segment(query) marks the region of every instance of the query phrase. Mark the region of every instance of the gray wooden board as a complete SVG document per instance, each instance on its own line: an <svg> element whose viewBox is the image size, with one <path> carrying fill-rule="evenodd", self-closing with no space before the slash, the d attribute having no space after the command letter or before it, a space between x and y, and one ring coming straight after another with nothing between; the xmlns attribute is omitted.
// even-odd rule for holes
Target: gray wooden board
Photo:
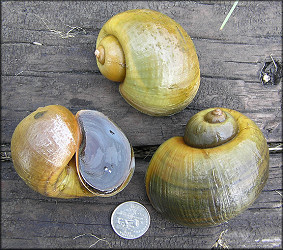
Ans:
<svg viewBox="0 0 283 250"><path fill-rule="evenodd" d="M101 248L121 248L211 248L219 238L220 234L224 232L220 238L222 245L226 244L231 248L278 247L282 246L281 238L282 230L282 155L272 153L270 161L270 174L268 182L259 197L251 207L235 218L219 226L201 229L184 227L169 221L156 212L149 202L145 191L144 178L149 159L137 159L135 173L129 185L121 192L113 197L105 198L98 197L67 200L44 197L30 189L13 170L11 161L2 163L2 181L1 185L2 197L2 225L1 229L2 247L37 247L42 248L46 247L57 248L82 247L86 248L97 241L91 234L108 241L99 241L95 246ZM110 224L110 216L118 204L130 200L140 202L148 209L151 219L151 224L149 229L142 237L135 240L125 240L116 235ZM75 236L86 234L74 240Z"/></svg>
<svg viewBox="0 0 283 250"><path fill-rule="evenodd" d="M188 119L200 110L214 106L231 108L239 111L251 118L261 129L269 143L282 143L282 85L263 86L259 78L264 62L271 61L271 56L282 63L282 1L240 1L222 31L219 30L234 1L71 1L2 1L1 46L2 65L1 104L1 160L8 160L1 163L2 228L1 228L2 248L42 247L60 248L81 247L86 248L95 243L94 248L211 248L218 239L219 247L225 247L225 243L230 247L282 247L282 158L280 154L271 154L269 180L263 192L251 208L232 220L217 227L201 229L191 229L177 225L166 220L152 208L145 193L144 184L144 175L153 149L171 137L182 135ZM136 169L132 181L122 192L111 198L91 198L68 200L46 198L34 192L27 187L15 172L9 156L11 136L17 124L27 115L39 107L52 104L62 104L74 113L82 109L95 109L104 113L120 126L134 147L135 153L139 150ZM118 84L106 79L100 74L93 54L98 33L105 22L112 16L120 12L135 8L148 8L160 11L179 22L193 39L199 59L201 74L201 85L196 97L190 105L180 113L167 117L151 117L137 111L127 104L118 92ZM111 213L118 204L128 200L135 200L146 206L150 213L152 219L150 228L144 236L135 240L124 240L114 233L110 224ZM88 234L96 235L99 239Z"/></svg>
<svg viewBox="0 0 283 250"><path fill-rule="evenodd" d="M215 106L233 108L245 114L255 121L262 130L268 141L282 141L281 85L263 86L259 79L259 72L266 60L271 60L270 55L278 61L281 57L282 51L281 30L282 26L280 10L281 2L240 2L238 6L223 30L219 31L220 26L231 6L231 2L180 2L176 3L162 2L96 2L81 1L72 3L64 2L3 2L2 10L2 118L5 122L2 126L2 141L8 144L15 127L20 120L38 107L53 104L61 104L75 112L81 109L96 109L113 119L124 131L133 145L157 145L174 135L182 135L184 127L190 116L202 109ZM105 79L99 72L93 53L98 32L105 22L114 14L132 8L151 8L161 11L173 18L184 27L193 40L199 57L201 73L201 85L196 97L186 110L171 117L153 118L136 111L125 102L118 92L118 84ZM42 44L35 46L34 42Z"/></svg>

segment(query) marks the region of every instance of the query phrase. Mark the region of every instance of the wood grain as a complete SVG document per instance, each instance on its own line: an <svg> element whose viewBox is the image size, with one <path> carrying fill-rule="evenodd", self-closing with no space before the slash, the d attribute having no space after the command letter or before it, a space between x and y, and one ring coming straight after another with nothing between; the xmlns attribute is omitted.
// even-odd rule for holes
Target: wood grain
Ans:
<svg viewBox="0 0 283 250"><path fill-rule="evenodd" d="M282 242L282 84L265 86L260 82L260 72L265 61L271 61L271 56L282 63L282 1L240 1L222 31L218 30L234 2L227 1L2 1L1 5L2 9L2 32L1 47L2 51L1 120L1 188L2 207L1 248L8 248L114 248L225 248L282 248ZM271 149L274 143L281 148L281 152L270 154L270 174L268 182L260 196L252 206L239 216L217 227L198 229L184 227L168 221L154 210L146 195L144 185L144 176L149 161L155 149L169 137L182 135L188 119L199 111L213 106L231 108L239 111L255 121L265 136ZM62 104L74 113L82 109L94 109L102 112L120 126L133 146L136 154L136 169L132 180L122 192L110 198L91 198L67 200L48 198L34 192L25 184L15 172L10 156L10 142L13 131L21 120L40 106L46 106L52 104ZM149 8L162 12L180 23L192 38L199 58L201 74L201 85L196 97L190 105L180 113L167 117L151 117L137 111L126 103L119 93L117 84L106 79L100 74L93 54L98 33L105 22L112 16L120 12L135 8ZM110 226L110 217L116 206L127 200L135 200L146 206L151 215L151 226L144 236L135 240L125 240L116 235Z"/></svg>
<svg viewBox="0 0 283 250"><path fill-rule="evenodd" d="M5 132L2 139L5 143L9 142L15 126L28 114L40 106L51 104L61 104L75 112L81 109L95 109L104 113L114 120L126 133L133 145L156 145L173 136L181 134L188 118L199 110L214 106L233 108L247 115L256 122L262 130L268 141L282 141L282 116L280 103L282 92L281 85L267 87L262 85L259 79L259 71L270 55L279 59L282 53L280 16L278 12L279 2L263 3L242 3L221 33L218 26L229 8L229 3L212 4L185 2L160 4L141 2L123 2L118 8L117 3L90 2L60 3L22 3L6 2L3 6L2 73L2 118L6 121L2 128ZM135 110L126 103L118 92L118 84L105 79L99 72L93 54L97 34L107 18L130 7L137 8L152 8L163 12L182 24L193 39L199 57L201 72L201 85L197 96L185 111L174 116L153 119ZM251 12L253 7L259 14L263 14L263 6L267 12L264 22ZM73 27L79 27L67 35ZM37 42L43 45L36 45L32 42ZM271 27L266 26L269 20ZM193 19L188 16L194 15ZM206 20L203 24L204 15Z"/></svg>
<svg viewBox="0 0 283 250"><path fill-rule="evenodd" d="M189 228L172 223L157 213L151 205L146 195L144 184L144 178L148 160L137 159L135 173L129 185L121 192L113 197L105 198L93 198L65 200L45 197L31 190L12 169L11 162L5 162L2 166L2 181L1 185L2 195L2 247L18 247L23 244L27 247L58 247L62 248L77 247L82 247L86 248L97 241L93 236L86 235L73 240L76 236L84 234L93 234L100 238L104 238L109 242L99 241L96 246L102 248L108 248L110 243L111 248L190 248L194 247L205 248L211 248L217 240L221 232L226 231L222 238L230 248L277 247L281 246L282 200L282 191L281 187L282 179L282 156L278 154L273 154L270 161L270 176L268 182L260 196L252 206L240 215L220 226L201 229ZM135 240L125 240L116 235L110 226L110 218L115 207L126 200L134 200L139 202L147 208L151 217L151 226L144 236Z"/></svg>

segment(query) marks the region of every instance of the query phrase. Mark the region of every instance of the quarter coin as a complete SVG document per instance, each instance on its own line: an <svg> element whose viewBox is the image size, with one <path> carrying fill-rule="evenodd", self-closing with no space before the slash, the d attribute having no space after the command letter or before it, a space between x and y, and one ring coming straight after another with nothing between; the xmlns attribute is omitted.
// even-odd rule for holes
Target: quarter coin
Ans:
<svg viewBox="0 0 283 250"><path fill-rule="evenodd" d="M111 219L111 224L114 231L121 237L127 239L135 239L142 236L148 229L150 224L150 216L148 210L144 206L137 202L132 201L128 201L123 203L116 207L112 214Z"/></svg>

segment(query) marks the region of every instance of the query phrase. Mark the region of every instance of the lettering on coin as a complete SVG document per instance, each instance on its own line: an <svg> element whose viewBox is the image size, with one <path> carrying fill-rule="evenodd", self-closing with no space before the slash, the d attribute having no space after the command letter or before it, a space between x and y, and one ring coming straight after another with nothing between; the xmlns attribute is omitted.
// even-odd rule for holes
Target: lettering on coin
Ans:
<svg viewBox="0 0 283 250"><path fill-rule="evenodd" d="M147 210L144 206L137 202L132 201L128 201L123 203L116 207L112 214L111 220L111 224L114 231L121 237L127 239L134 239L140 237L148 230L150 223L150 218L149 214Z"/></svg>

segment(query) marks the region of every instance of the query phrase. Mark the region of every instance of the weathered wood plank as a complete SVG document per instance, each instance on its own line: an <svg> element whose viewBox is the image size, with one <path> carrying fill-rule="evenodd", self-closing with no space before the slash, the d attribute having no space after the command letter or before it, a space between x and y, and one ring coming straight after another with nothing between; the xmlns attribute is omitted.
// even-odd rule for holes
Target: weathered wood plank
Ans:
<svg viewBox="0 0 283 250"><path fill-rule="evenodd" d="M49 29L68 32L71 27L81 27L85 29L87 34L91 34L89 29L98 31L102 26L111 16L123 11L133 8L148 8L163 12L165 14L175 19L194 37L201 37L209 39L225 40L229 42L229 38L236 39L236 43L247 41L253 44L258 44L261 39L269 41L279 39L282 33L281 28L281 9L282 5L281 1L240 1L224 29L220 32L218 32L221 25L232 5L231 1L211 1L207 4L200 1L137 1L117 1L67 2L68 1L52 3L47 1L43 3L37 3L17 1L9 1L2 4L3 14L10 13L7 15L3 16L3 27L25 30L44 31L48 33L57 34ZM15 38L24 39L29 39L25 34L17 32L8 36L10 41L16 41ZM64 40L53 41L57 44L58 42L65 43L70 40Z"/></svg>
<svg viewBox="0 0 283 250"><path fill-rule="evenodd" d="M211 248L218 238L221 232L225 232L221 239L231 248L278 247L282 246L281 237L282 207L282 156L278 154L273 154L270 161L270 174L268 182L260 196L250 208L235 218L217 227L198 229L187 228L168 221L155 211L147 198L144 185L144 176L149 161L138 159L134 176L128 186L120 193L112 197L106 198L97 197L67 200L44 197L28 188L14 171L11 162L4 162L2 169L2 180L1 184L2 202L2 247L15 248L23 244L27 247L59 247L63 248L74 247L87 247L96 242L95 238L87 235L73 240L73 238L79 235L92 233L100 238L104 238L109 242L101 241L94 246L107 249L109 245L114 248L141 248L145 247L156 248ZM110 221L111 214L117 205L128 200L135 200L146 206L150 213L151 219L151 226L144 236L135 240L125 240L118 237L111 228Z"/></svg>
<svg viewBox="0 0 283 250"><path fill-rule="evenodd" d="M118 88L117 84L110 82L106 82L102 76L86 75L75 76L72 74L64 74L60 75L51 73L44 77L22 76L6 76L2 78L4 83L2 86L2 120L6 122L2 124L2 141L9 144L13 132L18 123L27 115L35 110L39 107L52 104L60 104L67 107L74 113L81 109L94 109L102 112L108 116L120 126L134 146L147 145L158 145L170 137L182 135L187 122L192 115L203 109L215 106L226 107L238 110L250 118L255 121L266 137L269 142L275 142L282 141L282 114L280 106L280 85L265 88L259 84L249 84L239 80L231 80L217 79L218 87L214 86L216 79L206 78L202 77L202 83L199 91L193 102L183 111L173 116L167 117L151 117L143 114L130 107L118 92Z"/></svg>
<svg viewBox="0 0 283 250"><path fill-rule="evenodd" d="M118 123L128 136L133 145L157 145L175 135L181 135L188 118L198 110L214 106L223 106L239 110L255 121L263 131L268 141L282 141L281 85L264 87L259 80L259 72L263 63L271 54L275 58L280 58L282 53L281 38L281 25L279 12L280 2L249 2L240 4L222 32L218 29L232 3L179 2L175 3L141 2L106 3L102 2L51 3L5 2L3 9L2 84L2 118L5 122L2 128L5 132L2 136L5 143L9 142L14 128L23 117L40 106L51 104L62 104L75 111L82 109L96 109L103 112ZM118 92L118 84L109 81L100 75L93 56L94 44L100 28L109 17L130 8L151 8L164 12L182 24L194 40L199 57L201 70L201 87L195 99L188 109L172 117L152 119L136 111L125 102ZM264 21L258 15L266 15ZM35 41L44 45L31 44ZM68 33L74 27L80 27ZM254 8L258 14L253 15Z"/></svg>
<svg viewBox="0 0 283 250"><path fill-rule="evenodd" d="M259 73L265 61L273 58L282 62L282 1L240 1L223 30L218 31L232 5L232 1L54 1L1 1L2 13L2 23L1 50L2 61L1 144L5 146L1 148L1 164L1 189L2 207L1 248L86 248L95 243L94 248L210 248L217 242L220 247L225 244L231 248L282 248L282 157L280 153L270 155L270 173L269 180L260 196L250 208L232 220L217 227L201 229L191 229L169 222L154 210L146 195L144 185L144 175L154 149L168 138L181 135L189 118L200 110L214 106L222 106L238 110L254 120L260 128L269 142L282 142L282 85L263 86L259 79ZM134 147L137 156L135 173L130 183L121 193L109 198L92 198L65 200L48 198L34 192L17 175L10 160L10 140L16 125L27 115L38 107L50 104L60 104L66 106L74 113L81 109L96 109L108 116L121 127ZM169 117L151 117L138 112L127 104L118 92L118 84L108 81L99 72L93 54L96 39L100 29L109 18L117 13L134 8L148 8L158 10L179 22L193 39L199 58L201 73L201 86L195 99L184 111ZM144 236L135 240L124 240L114 233L110 224L110 215L117 205L128 200L135 200L146 206L151 216L151 226ZM92 237L88 234L93 234L100 238Z"/></svg>
<svg viewBox="0 0 283 250"><path fill-rule="evenodd" d="M88 42L81 42L82 39L70 38L73 44L47 44L40 40L41 45L36 45L32 43L39 40L33 39L28 42L4 42L2 46L3 56L3 74L10 76L23 76L36 75L43 76L47 73L78 73L94 73L98 71L94 56L95 38L96 37L92 36L93 40ZM227 43L222 40L213 40L197 38L194 41L198 55L200 64L201 75L213 78L233 79L246 81L260 84L259 77L259 72L262 67L265 60L271 61L270 54L276 59L280 59L282 51L279 38L276 43L264 44L238 44L234 42ZM54 35L47 33L45 37L52 38ZM51 41L54 43L58 38ZM27 30L28 34L32 33Z"/></svg>

